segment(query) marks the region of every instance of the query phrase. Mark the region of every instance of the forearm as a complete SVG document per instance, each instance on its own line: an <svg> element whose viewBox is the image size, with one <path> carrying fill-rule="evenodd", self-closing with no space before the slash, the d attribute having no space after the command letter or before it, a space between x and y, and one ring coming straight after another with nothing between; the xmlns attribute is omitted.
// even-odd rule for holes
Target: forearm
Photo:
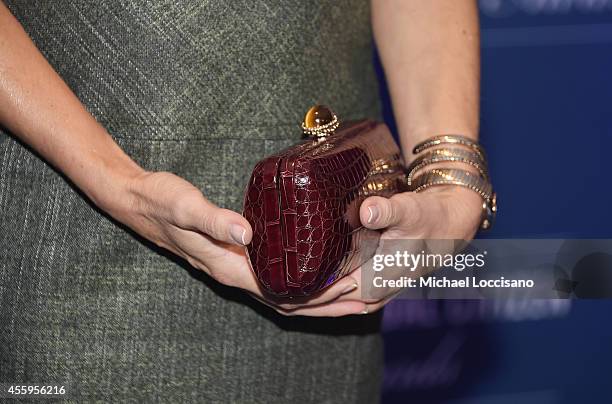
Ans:
<svg viewBox="0 0 612 404"><path fill-rule="evenodd" d="M106 209L112 204L110 197L117 196L128 179L142 173L142 169L125 154L106 131L90 114L40 53L20 25L0 1L0 124L22 141L30 146L50 163L67 176L98 205Z"/></svg>
<svg viewBox="0 0 612 404"><path fill-rule="evenodd" d="M404 155L409 157L414 144L437 134L454 133L477 138L479 127L479 29L476 0L372 0L372 24L375 38L389 88Z"/></svg>

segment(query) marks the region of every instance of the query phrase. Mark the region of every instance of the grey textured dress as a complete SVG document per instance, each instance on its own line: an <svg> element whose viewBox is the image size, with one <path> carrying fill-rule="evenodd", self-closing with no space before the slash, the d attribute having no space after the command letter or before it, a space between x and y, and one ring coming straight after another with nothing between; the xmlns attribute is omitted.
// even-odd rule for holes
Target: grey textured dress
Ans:
<svg viewBox="0 0 612 404"><path fill-rule="evenodd" d="M0 382L69 383L73 401L323 403L378 402L382 346L378 332L380 316L356 316L340 319L283 318L236 290L221 286L170 254L159 250L95 209L65 178L5 131L0 134ZM318 101L332 106L343 118L378 117L378 92L373 68L368 2L364 0L303 1L299 0L4 0L43 53L95 117L107 128L124 150L146 169L171 171L196 184L215 204L240 211L245 184L256 160L296 142L301 136L298 125L307 108Z"/></svg>

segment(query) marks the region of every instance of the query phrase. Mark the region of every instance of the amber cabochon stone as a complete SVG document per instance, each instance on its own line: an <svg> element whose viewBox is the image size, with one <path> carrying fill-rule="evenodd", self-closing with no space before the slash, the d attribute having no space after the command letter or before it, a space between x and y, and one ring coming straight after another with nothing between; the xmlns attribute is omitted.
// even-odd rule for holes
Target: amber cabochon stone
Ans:
<svg viewBox="0 0 612 404"><path fill-rule="evenodd" d="M304 121L304 126L308 129L314 129L320 127L329 123L333 121L334 114L329 107L322 105L315 105L308 110L305 116Z"/></svg>

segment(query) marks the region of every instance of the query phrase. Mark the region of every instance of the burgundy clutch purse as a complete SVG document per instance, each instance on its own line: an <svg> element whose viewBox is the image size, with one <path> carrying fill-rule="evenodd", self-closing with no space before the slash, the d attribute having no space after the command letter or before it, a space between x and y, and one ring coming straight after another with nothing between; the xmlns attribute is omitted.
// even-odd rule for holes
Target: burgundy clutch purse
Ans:
<svg viewBox="0 0 612 404"><path fill-rule="evenodd" d="M265 158L255 166L245 194L244 215L254 230L253 240L248 246L248 255L255 274L265 291L276 296L308 296L323 289L361 265L375 253L379 233L362 227L359 216L360 205L369 196L378 195L387 197L406 189L403 165L398 147L385 124L368 119L343 123L327 107L316 106L309 110L301 127L310 138L297 145Z"/></svg>

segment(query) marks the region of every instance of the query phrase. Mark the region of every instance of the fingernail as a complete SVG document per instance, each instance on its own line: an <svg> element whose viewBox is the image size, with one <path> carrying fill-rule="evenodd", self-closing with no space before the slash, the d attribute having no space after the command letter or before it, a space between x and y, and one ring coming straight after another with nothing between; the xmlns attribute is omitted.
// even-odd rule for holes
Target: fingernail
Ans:
<svg viewBox="0 0 612 404"><path fill-rule="evenodd" d="M238 225L232 225L230 229L230 234L233 240L237 243L242 245L246 245L245 239L246 231L242 226Z"/></svg>
<svg viewBox="0 0 612 404"><path fill-rule="evenodd" d="M355 290L356 288L357 290L358 285L355 281L354 283L350 285L346 288L343 290L342 294L345 294Z"/></svg>
<svg viewBox="0 0 612 404"><path fill-rule="evenodd" d="M365 309L364 310L359 313L361 314L365 314L363 315L368 314L368 309L367 308Z"/></svg>
<svg viewBox="0 0 612 404"><path fill-rule="evenodd" d="M369 213L369 217L367 222L368 224L372 223L378 219L379 213L378 207L374 205L368 207Z"/></svg>

